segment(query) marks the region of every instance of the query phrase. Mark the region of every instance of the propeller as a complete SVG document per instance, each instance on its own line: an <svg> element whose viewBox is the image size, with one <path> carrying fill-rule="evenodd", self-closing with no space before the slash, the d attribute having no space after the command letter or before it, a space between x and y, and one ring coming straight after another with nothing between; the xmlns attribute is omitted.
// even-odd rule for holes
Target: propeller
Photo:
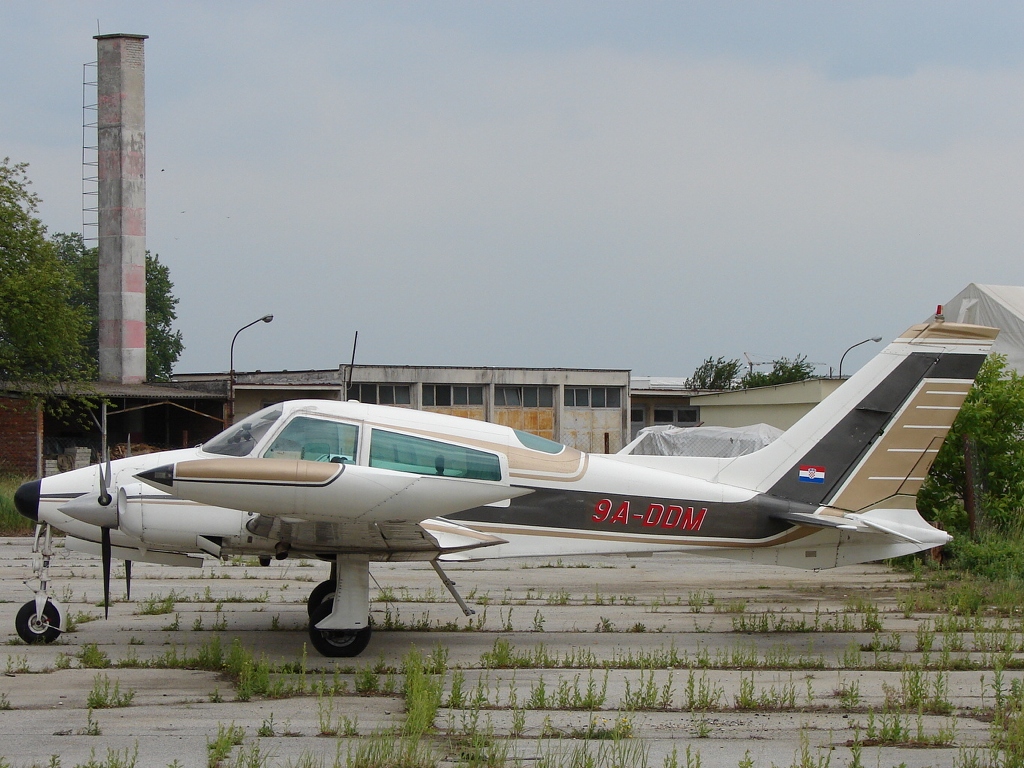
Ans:
<svg viewBox="0 0 1024 768"><path fill-rule="evenodd" d="M100 489L97 501L101 506L106 507L110 505L112 501L110 486L112 479L112 473L109 452L107 444L107 412L106 405L104 401L101 405L101 419L102 455L99 475ZM103 579L103 587L105 618L109 618L110 594L111 548L110 534L111 527L103 524L100 528L101 534L101 552ZM104 463L107 467L104 473Z"/></svg>

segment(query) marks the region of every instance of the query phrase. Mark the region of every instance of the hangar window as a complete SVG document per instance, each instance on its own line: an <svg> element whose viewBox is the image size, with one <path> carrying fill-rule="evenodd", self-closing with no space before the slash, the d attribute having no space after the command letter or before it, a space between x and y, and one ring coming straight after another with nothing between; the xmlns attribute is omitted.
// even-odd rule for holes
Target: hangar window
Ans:
<svg viewBox="0 0 1024 768"><path fill-rule="evenodd" d="M505 386L495 386L495 406L506 407L549 408L553 407L553 391L551 387L541 386L525 386L521 387Z"/></svg>
<svg viewBox="0 0 1024 768"><path fill-rule="evenodd" d="M434 385L424 384L422 390L422 405L427 406L462 406L483 405L483 387L466 385Z"/></svg>
<svg viewBox="0 0 1024 768"><path fill-rule="evenodd" d="M449 477L496 481L501 480L500 462L497 455L429 439L374 429L371 434L370 455L370 466L380 468L426 475L441 475Z"/></svg>
<svg viewBox="0 0 1024 768"><path fill-rule="evenodd" d="M299 416L290 421L264 454L264 458L276 458L299 459L311 461L329 461L337 463L355 463L358 435L358 427L354 425Z"/></svg>
<svg viewBox="0 0 1024 768"><path fill-rule="evenodd" d="M679 426L693 426L699 423L699 408L691 407L678 409L670 408L656 408L654 411L654 422L657 424L673 424Z"/></svg>
<svg viewBox="0 0 1024 768"><path fill-rule="evenodd" d="M614 387L594 387L590 388L572 387L565 387L564 402L565 407L578 408L590 407L595 408L621 408L621 389Z"/></svg>
<svg viewBox="0 0 1024 768"><path fill-rule="evenodd" d="M364 403L390 405L411 405L411 385L377 384L353 384L348 390L347 398Z"/></svg>

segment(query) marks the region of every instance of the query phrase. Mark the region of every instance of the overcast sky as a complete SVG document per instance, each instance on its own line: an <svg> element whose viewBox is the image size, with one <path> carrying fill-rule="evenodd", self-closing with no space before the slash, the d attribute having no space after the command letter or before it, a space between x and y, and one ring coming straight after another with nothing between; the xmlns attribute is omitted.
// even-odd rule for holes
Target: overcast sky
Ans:
<svg viewBox="0 0 1024 768"><path fill-rule="evenodd" d="M1024 285L1024 3L496 2L261 3L23 2L0 3L0 155L27 163L50 232L81 230L82 64L96 60L95 33L146 33L148 246L172 271L185 347L177 372L227 370L230 339L239 326L270 312L276 320L241 334L234 351L238 369L325 368L347 362L356 329L362 363L630 368L637 375L686 376L707 356L771 358L804 354L825 374L850 344L877 334L890 339L972 282ZM880 344L852 351L844 370L859 367Z"/></svg>

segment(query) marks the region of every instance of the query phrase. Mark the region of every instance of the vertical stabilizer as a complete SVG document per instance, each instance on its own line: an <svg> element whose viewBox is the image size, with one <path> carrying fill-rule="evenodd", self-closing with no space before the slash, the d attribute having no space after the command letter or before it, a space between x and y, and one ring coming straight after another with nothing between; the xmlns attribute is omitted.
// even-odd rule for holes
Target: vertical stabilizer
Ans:
<svg viewBox="0 0 1024 768"><path fill-rule="evenodd" d="M928 472L999 330L993 328L936 321L911 327L771 445L755 453L738 458L722 470L719 480L790 500L848 511L865 510L895 495L915 496Z"/></svg>

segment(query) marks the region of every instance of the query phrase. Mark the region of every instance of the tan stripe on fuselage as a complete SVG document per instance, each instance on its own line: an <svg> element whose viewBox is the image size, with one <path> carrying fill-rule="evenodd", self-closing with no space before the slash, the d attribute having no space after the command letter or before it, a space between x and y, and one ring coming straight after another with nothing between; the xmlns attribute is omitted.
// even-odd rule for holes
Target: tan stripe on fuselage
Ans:
<svg viewBox="0 0 1024 768"><path fill-rule="evenodd" d="M175 468L175 479L184 481L193 480L215 480L248 481L259 483L315 484L320 485L327 483L342 471L343 465L325 462L316 462L288 459L264 459L257 461L234 459L208 459L179 462Z"/></svg>
<svg viewBox="0 0 1024 768"><path fill-rule="evenodd" d="M502 536L515 535L606 541L620 543L660 544L679 546L705 546L710 548L753 549L775 546L790 543L805 538L822 530L818 528L799 526L772 537L760 540L713 540L701 537L669 537L665 536L608 534L592 531L544 528L525 526L509 526L484 523L467 520L460 520L460 524L468 526L480 531Z"/></svg>

